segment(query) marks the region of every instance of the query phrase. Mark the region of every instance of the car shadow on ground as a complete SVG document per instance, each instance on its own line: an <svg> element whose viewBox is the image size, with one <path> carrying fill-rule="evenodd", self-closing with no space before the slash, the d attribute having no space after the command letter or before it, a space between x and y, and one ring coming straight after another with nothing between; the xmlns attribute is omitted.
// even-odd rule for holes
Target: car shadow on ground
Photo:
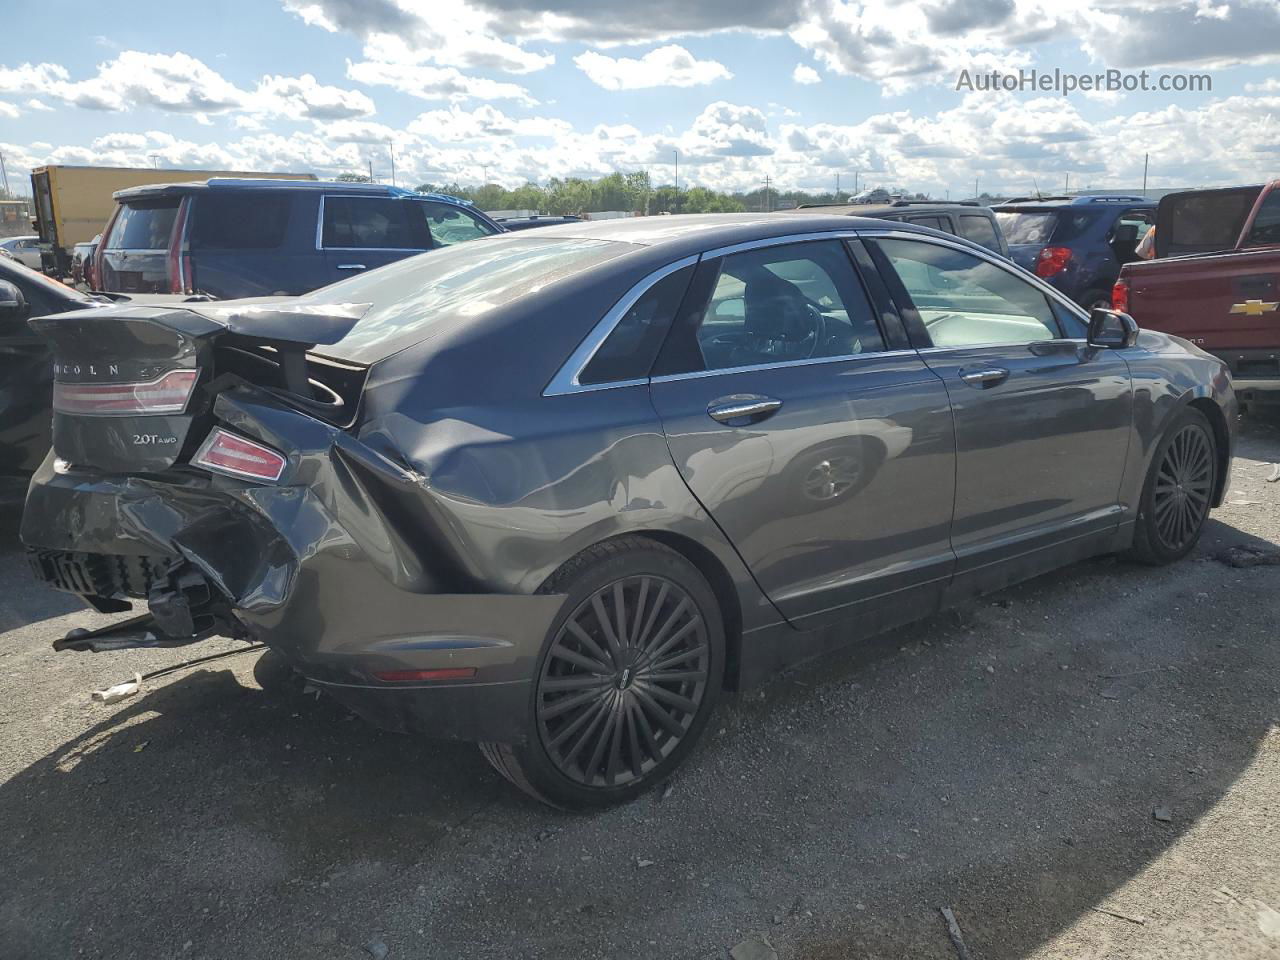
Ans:
<svg viewBox="0 0 1280 960"><path fill-rule="evenodd" d="M951 957L934 908L948 902L965 920L966 937L983 958L1020 958L1084 915L1166 850L1231 788L1277 720L1278 654L1268 640L1277 568L1235 569L1212 558L1228 545L1273 546L1214 520L1196 559L1158 572L1111 559L1092 561L823 658L725 704L690 766L671 786L627 808L581 818L542 809L507 788L470 744L434 743L375 731L331 702L296 689L259 690L234 658L167 678L127 703L97 710L84 730L0 785L0 921L7 956L227 956L352 957L373 923L412 956L709 956L757 925L768 931L784 958ZM628 946L651 934L657 946L631 953ZM1157 804L1172 811L1169 823L1152 818Z"/></svg>

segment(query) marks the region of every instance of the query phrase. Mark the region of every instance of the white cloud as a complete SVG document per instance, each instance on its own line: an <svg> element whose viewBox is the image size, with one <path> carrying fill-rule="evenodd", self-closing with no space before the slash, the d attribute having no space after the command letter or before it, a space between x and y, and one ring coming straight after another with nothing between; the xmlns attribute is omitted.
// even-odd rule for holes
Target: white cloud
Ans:
<svg viewBox="0 0 1280 960"><path fill-rule="evenodd" d="M16 105L4 101L0 101L0 117L16 118L20 115L21 111Z"/></svg>
<svg viewBox="0 0 1280 960"><path fill-rule="evenodd" d="M444 142L457 142L500 139L515 137L562 137L573 132L572 125L563 120L543 117L511 118L486 103L469 112L452 105L448 110L429 111L418 116L408 127L409 132L426 138Z"/></svg>
<svg viewBox="0 0 1280 960"><path fill-rule="evenodd" d="M1280 92L1280 77L1269 77L1265 81L1254 83L1246 83L1245 90L1251 93L1271 93Z"/></svg>
<svg viewBox="0 0 1280 960"><path fill-rule="evenodd" d="M819 73L813 68L804 64L798 64L793 71L792 78L794 82L804 85L808 85L820 83L822 79Z"/></svg>
<svg viewBox="0 0 1280 960"><path fill-rule="evenodd" d="M446 100L457 101L473 99L488 100L509 99L529 106L538 103L525 88L513 83L466 75L452 67L434 67L416 66L380 61L364 61L354 63L348 62L347 75L350 79L369 85L385 85L404 93L427 100Z"/></svg>
<svg viewBox="0 0 1280 960"><path fill-rule="evenodd" d="M94 77L73 82L67 69L54 63L24 64L15 68L0 67L0 94L33 94L71 106L114 112L143 108L193 115L200 123L208 123L208 115L234 111L260 117L286 117L294 119L331 119L372 114L373 101L363 92L321 84L309 74L296 77L265 75L253 92L240 89L203 62L184 53L163 54L126 51L98 66Z"/></svg>
<svg viewBox="0 0 1280 960"><path fill-rule="evenodd" d="M597 85L609 90L636 89L661 86L687 87L712 83L717 80L730 79L733 75L723 64L713 60L698 60L684 47L673 44L653 49L639 58L614 58L595 51L588 51L574 58L575 64Z"/></svg>
<svg viewBox="0 0 1280 960"><path fill-rule="evenodd" d="M52 111L53 108L44 103L40 100L36 98L32 98L26 101L27 108L38 111Z"/></svg>

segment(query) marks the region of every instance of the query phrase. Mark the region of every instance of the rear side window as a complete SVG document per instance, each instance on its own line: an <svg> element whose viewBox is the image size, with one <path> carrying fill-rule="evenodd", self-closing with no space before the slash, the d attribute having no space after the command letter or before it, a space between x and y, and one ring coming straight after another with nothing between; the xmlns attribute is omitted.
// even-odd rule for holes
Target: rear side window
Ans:
<svg viewBox="0 0 1280 960"><path fill-rule="evenodd" d="M1050 211L997 211L996 217L1007 240L1011 245L1032 244L1046 245L1053 234L1057 222L1057 214Z"/></svg>
<svg viewBox="0 0 1280 960"><path fill-rule="evenodd" d="M1280 188L1274 188L1268 195L1258 212L1252 225L1248 239L1249 244L1265 244L1280 243Z"/></svg>
<svg viewBox="0 0 1280 960"><path fill-rule="evenodd" d="M1158 255L1162 257L1181 254L1234 249L1244 224L1259 194L1259 187L1248 188L1169 195L1162 199L1159 207L1156 240Z"/></svg>
<svg viewBox="0 0 1280 960"><path fill-rule="evenodd" d="M322 243L325 248L407 249L426 250L431 244L426 221L416 201L384 197L354 197L328 196L323 199Z"/></svg>
<svg viewBox="0 0 1280 960"><path fill-rule="evenodd" d="M1002 253L993 222L984 216L968 214L962 214L959 218L961 235L970 240L997 253Z"/></svg>
<svg viewBox="0 0 1280 960"><path fill-rule="evenodd" d="M930 228L941 231L949 232L939 217L914 217L908 219L907 222L917 225Z"/></svg>
<svg viewBox="0 0 1280 960"><path fill-rule="evenodd" d="M651 286L627 311L579 376L579 383L585 385L641 379L647 377L690 281L694 268L690 266L674 272Z"/></svg>
<svg viewBox="0 0 1280 960"><path fill-rule="evenodd" d="M165 250L170 246L171 236L179 205L177 198L160 201L134 201L123 204L104 244L105 249L144 250Z"/></svg>
<svg viewBox="0 0 1280 960"><path fill-rule="evenodd" d="M199 195L194 202L191 247L199 250L275 249L283 245L290 212L290 199L287 195L250 192L223 194L210 192Z"/></svg>

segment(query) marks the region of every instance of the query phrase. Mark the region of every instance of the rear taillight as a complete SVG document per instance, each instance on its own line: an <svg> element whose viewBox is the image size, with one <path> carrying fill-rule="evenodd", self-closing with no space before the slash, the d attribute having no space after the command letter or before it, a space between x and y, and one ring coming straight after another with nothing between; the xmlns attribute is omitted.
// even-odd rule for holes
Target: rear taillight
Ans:
<svg viewBox="0 0 1280 960"><path fill-rule="evenodd" d="M271 448L220 428L215 428L199 449L192 460L192 464L214 472L244 478L271 481L278 481L288 463L285 456Z"/></svg>
<svg viewBox="0 0 1280 960"><path fill-rule="evenodd" d="M171 371L151 381L132 383L79 383L55 382L53 393L53 410L68 414L109 416L174 414L183 412L199 376L199 369Z"/></svg>
<svg viewBox="0 0 1280 960"><path fill-rule="evenodd" d="M1036 275L1042 278L1049 278L1061 272L1072 258L1071 248L1046 246L1040 252L1037 258L1035 269Z"/></svg>
<svg viewBox="0 0 1280 960"><path fill-rule="evenodd" d="M1130 293L1128 281L1123 278L1119 278L1113 286L1111 298L1113 310L1125 313L1129 313L1129 295Z"/></svg>

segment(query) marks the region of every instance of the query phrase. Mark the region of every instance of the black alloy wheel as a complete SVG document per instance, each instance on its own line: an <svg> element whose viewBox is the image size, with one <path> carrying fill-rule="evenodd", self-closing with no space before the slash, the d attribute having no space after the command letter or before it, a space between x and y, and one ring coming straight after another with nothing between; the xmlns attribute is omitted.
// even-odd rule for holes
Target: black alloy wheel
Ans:
<svg viewBox="0 0 1280 960"><path fill-rule="evenodd" d="M490 763L514 784L547 804L565 808L599 808L626 801L669 776L690 752L704 728L720 692L725 662L723 621L716 596L698 568L678 552L645 537L626 536L596 544L564 564L539 592L565 594L561 613L552 624L533 678L527 741L519 744L485 743L480 748Z"/></svg>
<svg viewBox="0 0 1280 960"><path fill-rule="evenodd" d="M1190 406L1175 415L1154 453L1145 483L1135 528L1132 554L1141 561L1153 564L1169 563L1187 555L1198 541L1214 498L1219 469L1217 444L1212 428L1204 414Z"/></svg>
<svg viewBox="0 0 1280 960"><path fill-rule="evenodd" d="M643 575L623 578L599 589L570 615L552 643L538 680L537 707L538 733L544 748L561 774L587 787L612 787L640 780L681 743L697 714L708 684L711 658L705 621L689 594L670 579Z"/></svg>
<svg viewBox="0 0 1280 960"><path fill-rule="evenodd" d="M1188 548L1198 536L1209 509L1214 477L1214 457L1211 439L1200 424L1188 423L1177 430L1165 451L1156 475L1152 503L1156 532L1161 544L1170 551L1177 552Z"/></svg>

